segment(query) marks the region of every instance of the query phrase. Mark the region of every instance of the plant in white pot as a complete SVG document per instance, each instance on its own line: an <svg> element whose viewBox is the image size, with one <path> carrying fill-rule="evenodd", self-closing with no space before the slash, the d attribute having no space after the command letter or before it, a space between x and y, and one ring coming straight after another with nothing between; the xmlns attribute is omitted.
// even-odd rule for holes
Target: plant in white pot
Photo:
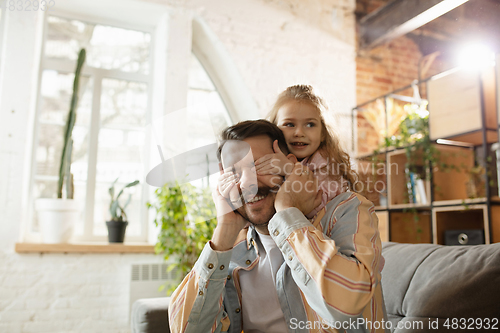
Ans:
<svg viewBox="0 0 500 333"><path fill-rule="evenodd" d="M76 111L78 103L78 96L81 71L85 61L86 53L85 49L81 49L79 53L74 77L72 97L64 131L64 140L59 169L59 176L57 190L57 199L51 198L40 198L36 200L35 207L38 212L38 220L41 234L42 242L47 243L67 243L72 236L75 222L78 219L80 207L79 203L73 200L73 193L74 189L73 176L70 170L73 144L72 133L76 120ZM66 189L66 195L63 199L63 188L64 184Z"/></svg>
<svg viewBox="0 0 500 333"><path fill-rule="evenodd" d="M127 200L123 205L120 204L119 199L122 194L123 194L125 189L135 186L140 182L137 180L129 183L123 187L116 197L114 196L115 192L114 185L118 181L118 177L109 189L109 193L111 197L110 205L109 210L111 216L111 220L106 222L108 230L108 239L110 243L123 243L125 235L125 231L128 224L127 217L125 211L126 207L130 204L132 195L130 193Z"/></svg>

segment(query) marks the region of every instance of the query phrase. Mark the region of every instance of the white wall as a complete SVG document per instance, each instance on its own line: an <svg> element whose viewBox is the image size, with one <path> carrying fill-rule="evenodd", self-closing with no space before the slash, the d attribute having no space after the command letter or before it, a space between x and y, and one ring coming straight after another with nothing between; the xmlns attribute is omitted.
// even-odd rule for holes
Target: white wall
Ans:
<svg viewBox="0 0 500 333"><path fill-rule="evenodd" d="M152 258L152 255L129 254L116 255L110 254L19 254L2 252L0 258L0 331L5 333L26 332L40 333L45 332L86 332L90 333L101 332L129 332L129 293L131 273L131 264L157 261L161 258Z"/></svg>
<svg viewBox="0 0 500 333"><path fill-rule="evenodd" d="M152 255L113 255L15 254L14 244L23 239L23 225L27 218L30 167L41 41L42 12L7 12L0 66L0 332L128 332L128 298L131 263L159 260ZM349 116L350 108L355 105L355 93L354 0L316 0L306 1L251 0L239 1L225 0L185 1L180 9L177 1L120 1L88 1L60 0L55 3L66 11L76 10L79 14L102 16L111 15L112 9L117 21L134 17L140 20L139 24L156 24L163 14L148 16L146 9L161 5L166 12L184 13L180 19L199 16L206 22L230 57L257 106L260 115L264 116L278 93L288 86L297 83L310 83L321 91L335 114L340 115L338 128L343 138L350 139ZM85 2L90 8L76 8ZM167 77L166 86L171 86L172 79ZM170 62L163 71L168 75ZM169 90L168 95L175 95L176 91ZM173 28L167 34L176 34ZM176 52L169 47L168 52Z"/></svg>

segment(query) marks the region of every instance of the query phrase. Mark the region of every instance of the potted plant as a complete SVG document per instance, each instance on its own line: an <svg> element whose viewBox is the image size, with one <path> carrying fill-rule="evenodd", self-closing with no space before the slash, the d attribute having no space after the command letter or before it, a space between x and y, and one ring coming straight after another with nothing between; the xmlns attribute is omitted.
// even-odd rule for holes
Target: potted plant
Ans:
<svg viewBox="0 0 500 333"><path fill-rule="evenodd" d="M78 218L79 212L79 203L73 200L73 191L74 189L73 176L70 170L72 150L73 146L72 133L76 120L76 111L78 103L79 82L82 68L84 64L86 55L85 49L81 49L79 53L74 77L72 97L64 131L64 140L59 169L59 176L57 190L57 199L49 198L40 198L36 200L35 207L38 212L38 220L43 243L67 243L72 236L75 222ZM63 199L63 185L65 185L66 195Z"/></svg>
<svg viewBox="0 0 500 333"><path fill-rule="evenodd" d="M112 184L109 189L109 193L111 197L110 205L109 210L111 216L111 220L106 222L108 230L108 239L110 243L123 243L125 235L126 228L128 224L127 218L125 210L131 201L131 193L123 206L120 204L119 199L122 194L123 194L125 189L135 186L140 182L137 180L129 183L123 187L116 197L114 196L115 192L114 187L118 179L118 177Z"/></svg>
<svg viewBox="0 0 500 333"><path fill-rule="evenodd" d="M174 290L184 276L191 270L204 247L211 237L216 225L216 212L210 188L206 187L199 188L188 183L181 185L165 185L155 190L156 201L147 203L148 208L152 208L156 211L155 224L160 230L155 248L155 252L164 256L165 261L170 262L167 271L176 270L175 279L163 286L169 294ZM189 215L187 207L190 207L196 211L197 216Z"/></svg>

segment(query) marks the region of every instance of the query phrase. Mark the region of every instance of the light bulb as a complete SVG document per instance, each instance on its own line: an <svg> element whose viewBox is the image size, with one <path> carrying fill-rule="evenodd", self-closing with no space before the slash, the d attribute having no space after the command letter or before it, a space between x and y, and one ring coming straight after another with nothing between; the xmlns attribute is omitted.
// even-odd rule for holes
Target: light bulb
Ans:
<svg viewBox="0 0 500 333"><path fill-rule="evenodd" d="M483 44L479 43L470 43L462 47L459 53L458 60L459 66L465 69L474 70L481 70L485 68L490 67L495 65L495 56L489 47Z"/></svg>

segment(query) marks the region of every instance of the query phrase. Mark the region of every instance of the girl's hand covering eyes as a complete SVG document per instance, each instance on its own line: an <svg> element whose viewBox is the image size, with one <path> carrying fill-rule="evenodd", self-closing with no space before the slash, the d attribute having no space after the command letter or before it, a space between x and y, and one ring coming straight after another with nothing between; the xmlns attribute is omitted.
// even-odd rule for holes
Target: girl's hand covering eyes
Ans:
<svg viewBox="0 0 500 333"><path fill-rule="evenodd" d="M255 163L256 168L256 172L258 176L269 175L277 175L286 176L290 174L294 166L294 162L293 164L288 157L284 155L280 149L278 144L278 140L273 141L273 146L274 154L268 154L258 159Z"/></svg>
<svg viewBox="0 0 500 333"><path fill-rule="evenodd" d="M218 181L218 190L221 196L225 198L226 199L230 199L230 195L229 195L231 191L239 180L239 175L234 173L231 169L225 171L219 176Z"/></svg>

